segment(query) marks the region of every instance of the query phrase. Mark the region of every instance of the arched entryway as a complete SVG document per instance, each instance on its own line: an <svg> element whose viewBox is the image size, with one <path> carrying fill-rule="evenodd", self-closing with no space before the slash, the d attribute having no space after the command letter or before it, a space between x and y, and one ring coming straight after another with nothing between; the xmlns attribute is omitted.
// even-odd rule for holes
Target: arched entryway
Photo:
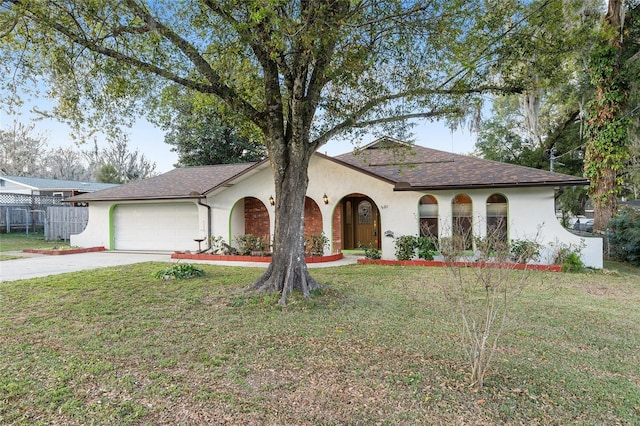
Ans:
<svg viewBox="0 0 640 426"><path fill-rule="evenodd" d="M381 250L379 209L372 199L362 194L352 194L342 199L340 208L336 209L333 215L341 214L342 230L342 249L348 250L357 249L362 245L374 247Z"/></svg>
<svg viewBox="0 0 640 426"><path fill-rule="evenodd" d="M239 236L250 234L259 237L265 246L269 247L271 243L271 234L269 213L266 206L260 199L253 197L245 197L237 202L234 206L230 218L230 229L231 233L229 243L235 246L235 239Z"/></svg>

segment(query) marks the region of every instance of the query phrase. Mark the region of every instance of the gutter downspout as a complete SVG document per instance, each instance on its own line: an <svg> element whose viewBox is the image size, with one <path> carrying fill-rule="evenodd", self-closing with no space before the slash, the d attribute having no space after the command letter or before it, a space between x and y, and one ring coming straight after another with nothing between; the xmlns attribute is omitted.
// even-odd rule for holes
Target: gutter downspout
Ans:
<svg viewBox="0 0 640 426"><path fill-rule="evenodd" d="M212 232L211 225L212 227L211 210L211 206L200 201L207 198L201 194L198 194L199 198L197 200L197 205L204 206L207 210L207 231L206 248L199 253L203 253L211 248L211 240Z"/></svg>

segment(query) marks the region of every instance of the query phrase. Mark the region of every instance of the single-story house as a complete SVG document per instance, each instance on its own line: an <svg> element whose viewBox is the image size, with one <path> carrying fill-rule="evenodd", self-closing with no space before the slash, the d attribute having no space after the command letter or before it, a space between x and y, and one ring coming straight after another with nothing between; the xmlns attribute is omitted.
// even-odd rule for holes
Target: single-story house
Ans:
<svg viewBox="0 0 640 426"><path fill-rule="evenodd" d="M113 184L90 182L29 177L0 175L0 193L47 196L65 198L81 194L93 192L114 187L118 185Z"/></svg>
<svg viewBox="0 0 640 426"><path fill-rule="evenodd" d="M330 242L324 254L332 254L370 244L382 250L383 259L395 259L395 238L404 235L430 235L445 237L466 229L484 237L489 227L501 227L504 237L511 240L535 240L545 246L538 263L550 263L554 248L561 244L581 249L582 259L587 266L602 268L602 239L578 237L563 228L555 216L555 194L560 187L585 185L589 182L583 178L481 159L412 145L390 138L382 138L350 153L332 157L318 153L314 154L309 165L309 181L305 210L305 234L325 233ZM273 181L269 160L255 163L179 168L155 177L92 193L73 197L69 201L89 203L89 224L83 233L71 237L71 244L84 247L101 245L113 250L197 251L201 239L205 248L209 237L220 237L232 245L238 235L254 234L270 242L274 228Z"/></svg>

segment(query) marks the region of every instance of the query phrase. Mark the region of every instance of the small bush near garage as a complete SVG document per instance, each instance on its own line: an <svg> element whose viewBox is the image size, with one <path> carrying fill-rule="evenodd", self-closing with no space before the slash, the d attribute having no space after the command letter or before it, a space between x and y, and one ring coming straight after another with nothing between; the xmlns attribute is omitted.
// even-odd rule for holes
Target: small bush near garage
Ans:
<svg viewBox="0 0 640 426"><path fill-rule="evenodd" d="M163 279L167 280L176 279L187 279L204 276L205 274L204 270L191 264L185 263L178 263L170 267L159 271L154 274L154 277Z"/></svg>
<svg viewBox="0 0 640 426"><path fill-rule="evenodd" d="M640 265L640 216L639 212L633 209L626 208L621 210L618 214L609 224L610 233L609 238L609 243L613 257L619 260L631 263L635 265Z"/></svg>

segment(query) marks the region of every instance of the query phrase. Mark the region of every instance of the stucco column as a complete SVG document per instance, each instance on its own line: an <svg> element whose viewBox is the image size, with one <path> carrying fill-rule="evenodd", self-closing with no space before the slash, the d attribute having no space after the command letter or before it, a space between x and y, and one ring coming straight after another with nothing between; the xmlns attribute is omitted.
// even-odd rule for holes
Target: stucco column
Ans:
<svg viewBox="0 0 640 426"><path fill-rule="evenodd" d="M473 231L473 235L482 238L486 237L487 233L486 199L486 196L483 194L468 194L471 198L472 202L472 211Z"/></svg>
<svg viewBox="0 0 640 426"><path fill-rule="evenodd" d="M436 198L438 202L438 222L439 238L450 238L452 235L452 201L456 194L448 194L438 195Z"/></svg>

